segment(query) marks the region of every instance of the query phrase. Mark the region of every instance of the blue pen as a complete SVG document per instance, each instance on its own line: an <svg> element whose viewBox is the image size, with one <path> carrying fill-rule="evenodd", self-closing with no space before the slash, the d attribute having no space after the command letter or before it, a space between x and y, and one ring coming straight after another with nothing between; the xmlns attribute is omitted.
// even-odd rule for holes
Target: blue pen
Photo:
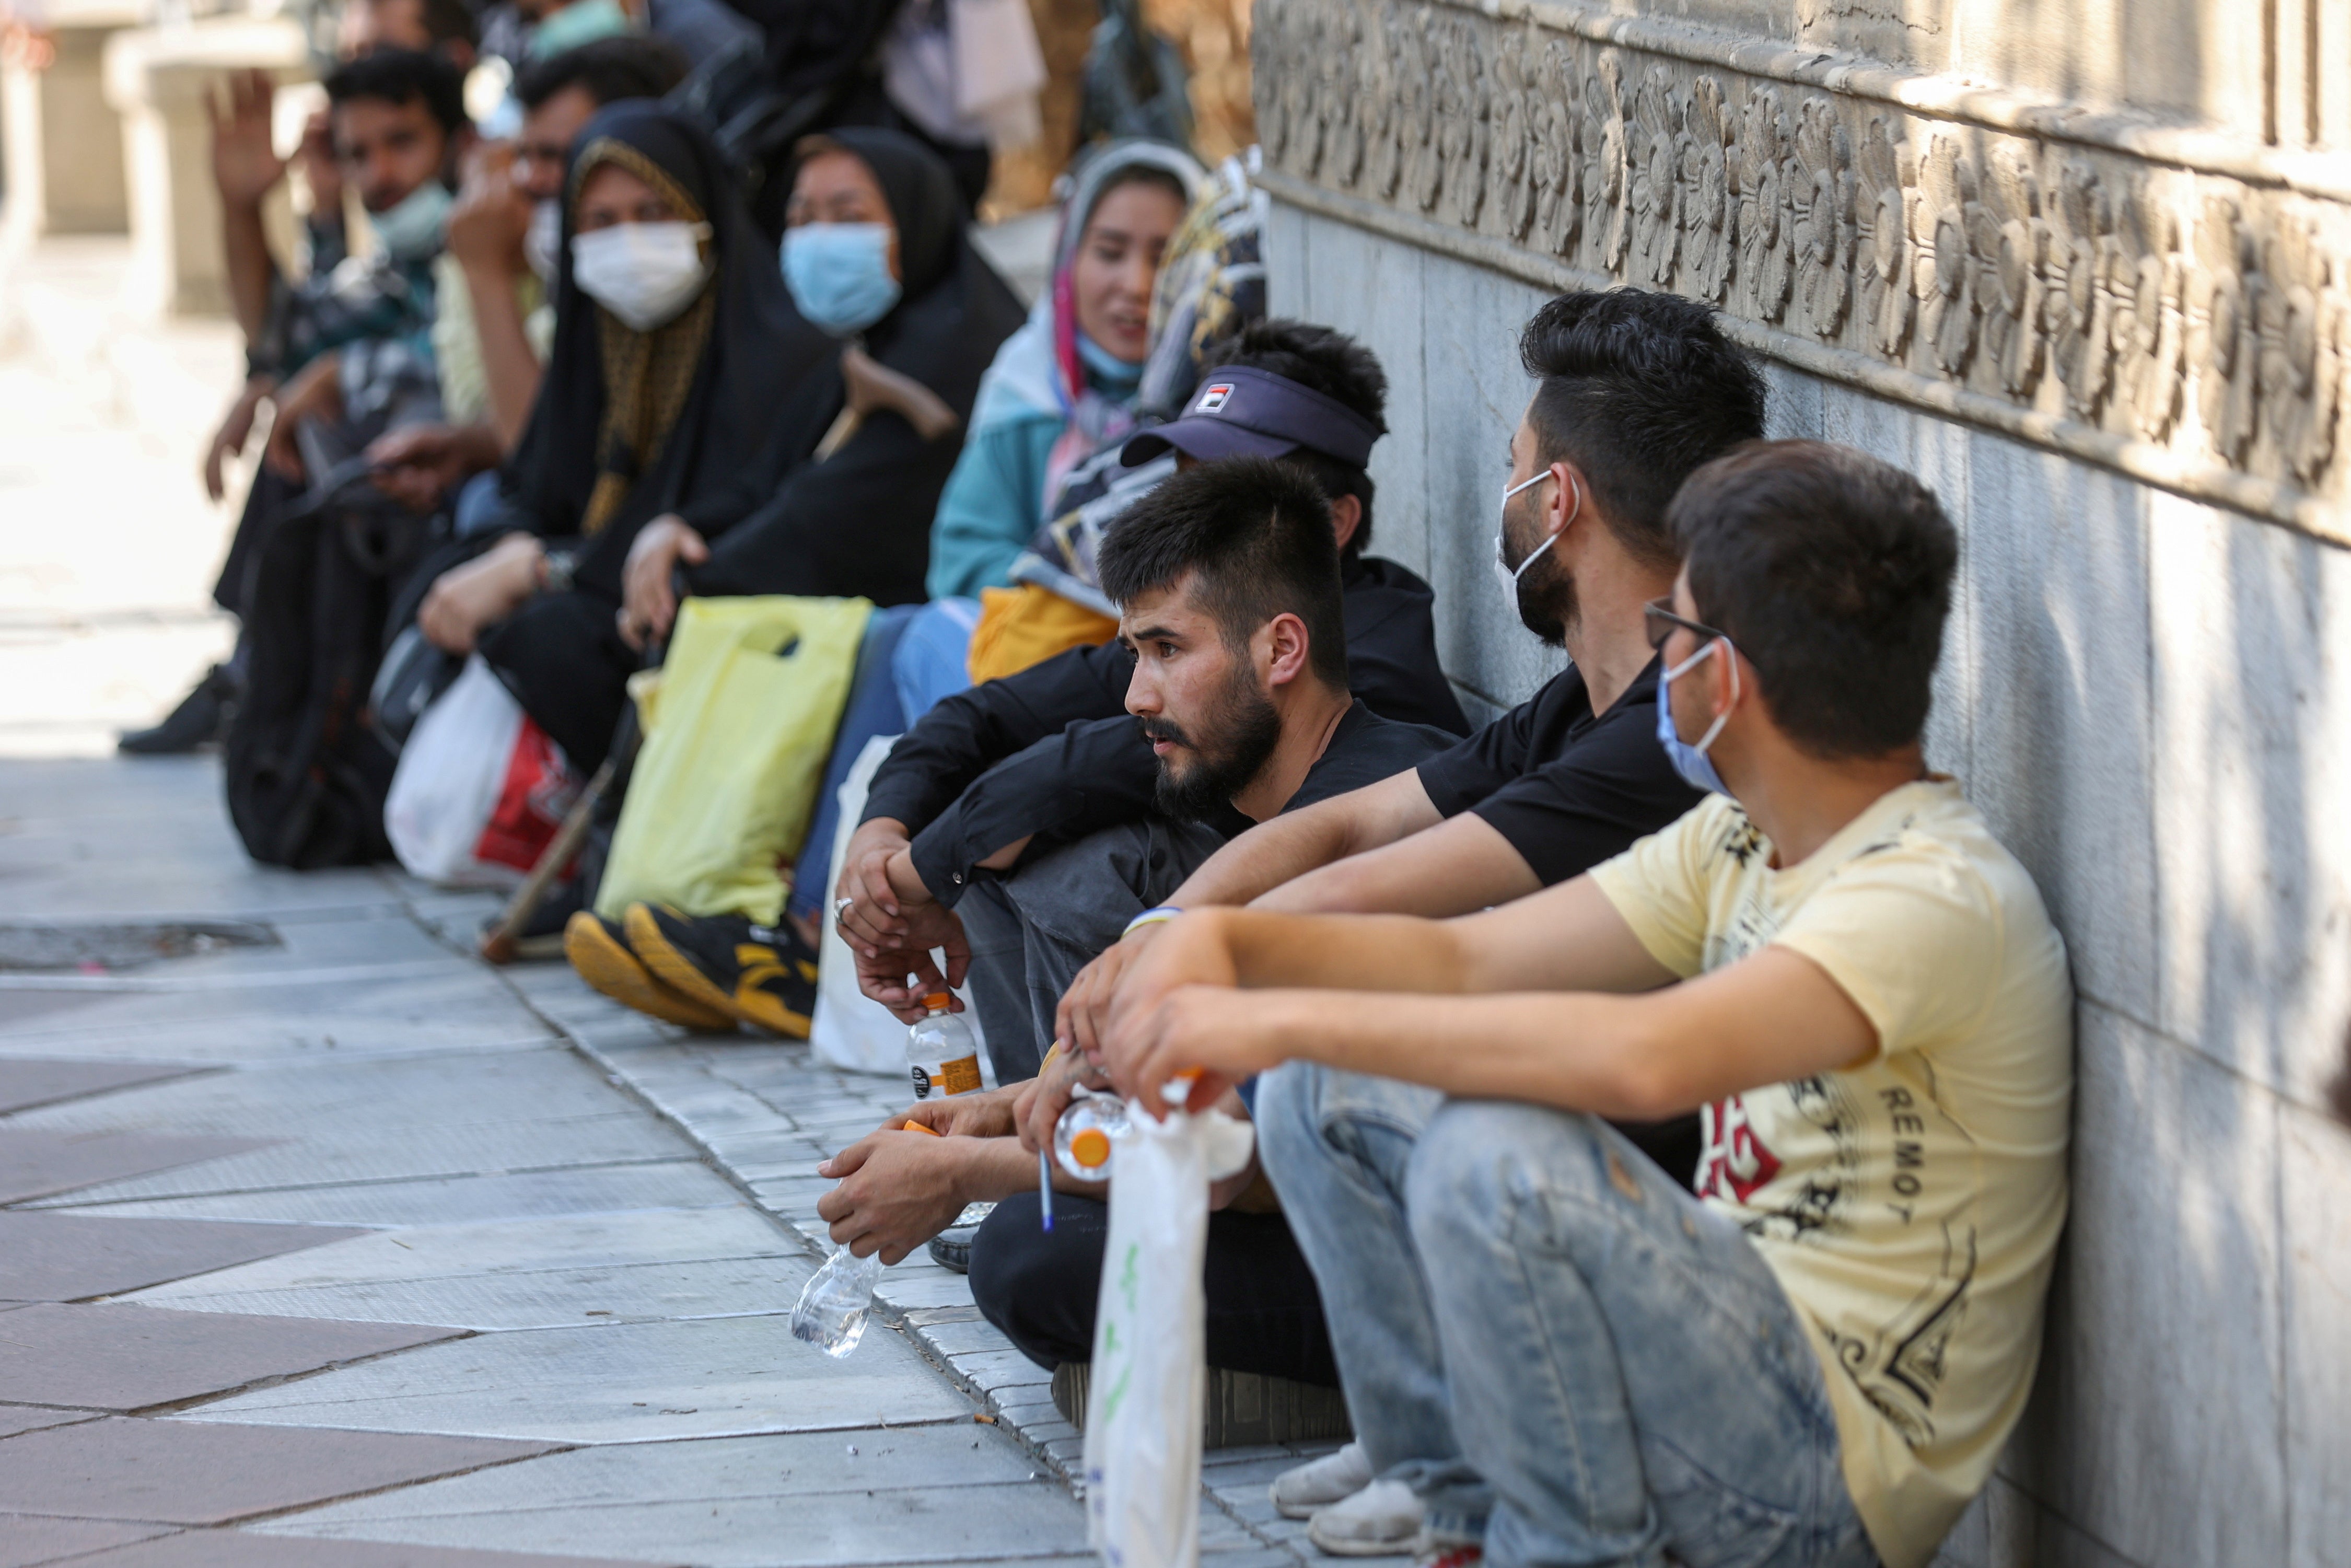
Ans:
<svg viewBox="0 0 2351 1568"><path fill-rule="evenodd" d="M1040 1167L1040 1192L1041 1229L1047 1233L1053 1228L1052 1189L1050 1150L1040 1146L1039 1153Z"/></svg>

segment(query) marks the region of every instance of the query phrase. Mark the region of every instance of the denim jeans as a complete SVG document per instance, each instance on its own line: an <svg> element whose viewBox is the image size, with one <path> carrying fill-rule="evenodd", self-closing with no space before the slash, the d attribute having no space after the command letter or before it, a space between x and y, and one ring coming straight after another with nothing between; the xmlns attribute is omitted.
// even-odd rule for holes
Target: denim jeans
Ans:
<svg viewBox="0 0 2351 1568"><path fill-rule="evenodd" d="M1061 843L1041 841L1008 873L975 873L956 907L971 950L970 988L1000 1083L1034 1077L1053 1038L1053 1022L1061 998L1081 967L1120 939L1128 920L1167 897L1224 842L1213 829L1151 815Z"/></svg>
<svg viewBox="0 0 2351 1568"><path fill-rule="evenodd" d="M1374 1471L1408 1481L1423 1498L1432 1539L1482 1542L1494 1568L1601 1564L1701 1568L1866 1568L1877 1561L1841 1477L1839 1444L1819 1362L1778 1281L1737 1226L1706 1211L1600 1119L1511 1103L1454 1101L1414 1086L1291 1062L1262 1080L1257 1110L1262 1155L1322 1292L1348 1402Z"/></svg>
<svg viewBox="0 0 2351 1568"><path fill-rule="evenodd" d="M879 736L902 734L907 726L893 669L895 652L919 605L877 608L869 618L854 664L850 691L814 805L810 824L798 862L787 911L804 920L815 921L831 900L832 891L826 880L841 820L838 792L869 741Z"/></svg>
<svg viewBox="0 0 2351 1568"><path fill-rule="evenodd" d="M920 606L907 625L893 656L893 669L906 722L911 726L942 698L969 688L968 647L980 613L977 599L952 598L933 601Z"/></svg>

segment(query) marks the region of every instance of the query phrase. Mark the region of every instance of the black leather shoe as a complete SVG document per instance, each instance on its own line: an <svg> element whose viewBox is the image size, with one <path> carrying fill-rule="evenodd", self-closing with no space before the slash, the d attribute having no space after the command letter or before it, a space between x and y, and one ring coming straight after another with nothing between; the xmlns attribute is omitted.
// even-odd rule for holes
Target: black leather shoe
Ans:
<svg viewBox="0 0 2351 1568"><path fill-rule="evenodd" d="M207 744L225 739L238 692L237 681L223 665L212 666L183 700L160 723L148 728L120 733L117 748L122 753L135 755L172 755L192 752Z"/></svg>

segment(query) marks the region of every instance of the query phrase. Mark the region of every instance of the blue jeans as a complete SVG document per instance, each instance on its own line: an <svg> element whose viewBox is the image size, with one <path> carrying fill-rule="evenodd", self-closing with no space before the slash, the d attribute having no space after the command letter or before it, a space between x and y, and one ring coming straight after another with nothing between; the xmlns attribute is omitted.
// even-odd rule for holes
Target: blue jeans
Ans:
<svg viewBox="0 0 2351 1568"><path fill-rule="evenodd" d="M1510 1103L1454 1101L1410 1085L1292 1062L1262 1079L1256 1110L1263 1160L1322 1293L1344 1389L1374 1471L1407 1481L1423 1499L1433 1540L1479 1541L1494 1568L1610 1564L1661 1568L1668 1556L1689 1568L1867 1568L1877 1561L1841 1477L1839 1444L1819 1362L1778 1281L1737 1227L1707 1211L1598 1118Z"/></svg>
<svg viewBox="0 0 2351 1568"><path fill-rule="evenodd" d="M902 734L907 726L893 673L893 659L905 630L921 607L911 605L876 609L870 616L861 642L849 693L795 873L786 910L802 919L814 921L831 898L830 862L840 821L838 792L869 740L879 736Z"/></svg>
<svg viewBox="0 0 2351 1568"><path fill-rule="evenodd" d="M908 623L893 658L893 671L908 724L923 716L941 698L969 688L968 659L969 644L980 613L977 599L949 598L920 605Z"/></svg>

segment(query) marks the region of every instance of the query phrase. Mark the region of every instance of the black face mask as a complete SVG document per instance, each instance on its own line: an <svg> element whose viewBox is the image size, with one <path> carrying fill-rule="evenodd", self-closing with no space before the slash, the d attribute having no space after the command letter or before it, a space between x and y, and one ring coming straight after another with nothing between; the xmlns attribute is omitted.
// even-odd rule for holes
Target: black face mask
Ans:
<svg viewBox="0 0 2351 1568"><path fill-rule="evenodd" d="M1213 727L1196 737L1162 716L1138 721L1146 738L1169 740L1191 752L1190 765L1178 775L1170 766L1174 754L1162 758L1155 794L1161 813L1186 821L1207 821L1229 805L1233 796L1249 785L1271 756L1282 734L1279 713L1270 697L1254 684L1249 664L1238 663L1213 714Z"/></svg>

